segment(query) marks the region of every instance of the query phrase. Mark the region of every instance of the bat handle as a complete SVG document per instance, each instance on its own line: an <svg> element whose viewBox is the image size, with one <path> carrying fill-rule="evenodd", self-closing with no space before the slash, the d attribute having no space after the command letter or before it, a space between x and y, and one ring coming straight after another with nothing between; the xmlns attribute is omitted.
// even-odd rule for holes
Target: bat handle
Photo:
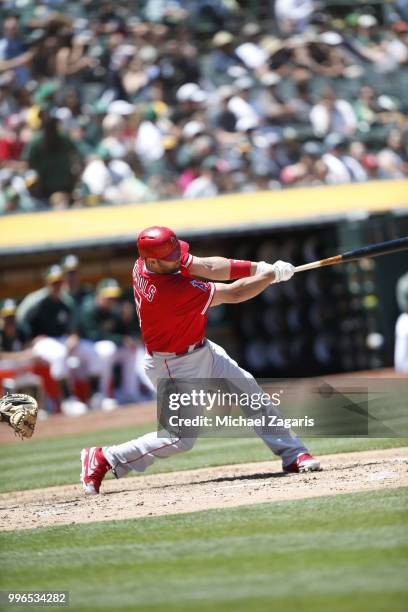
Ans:
<svg viewBox="0 0 408 612"><path fill-rule="evenodd" d="M342 255L338 255L321 260L319 260L302 265L295 267L295 272L301 272L322 267L336 264L341 263L342 259Z"/></svg>
<svg viewBox="0 0 408 612"><path fill-rule="evenodd" d="M320 261L317 261L298 266L295 267L295 273L309 270L321 267L321 265Z"/></svg>

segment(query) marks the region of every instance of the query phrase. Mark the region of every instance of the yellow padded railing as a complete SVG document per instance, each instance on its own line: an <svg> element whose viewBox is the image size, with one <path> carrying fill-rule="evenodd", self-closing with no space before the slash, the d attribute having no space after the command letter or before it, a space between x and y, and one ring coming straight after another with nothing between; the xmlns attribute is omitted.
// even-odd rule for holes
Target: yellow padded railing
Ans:
<svg viewBox="0 0 408 612"><path fill-rule="evenodd" d="M242 228L258 226L272 226L279 223L305 220L360 211L384 211L408 206L408 180L374 181L362 184L305 188L295 188L278 191L228 195L207 199L162 201L154 203L87 208L53 212L44 212L0 217L0 250L33 247L51 247L59 244L111 239L135 236L144 227L152 225L168 225L182 235L197 231L209 233L213 230Z"/></svg>

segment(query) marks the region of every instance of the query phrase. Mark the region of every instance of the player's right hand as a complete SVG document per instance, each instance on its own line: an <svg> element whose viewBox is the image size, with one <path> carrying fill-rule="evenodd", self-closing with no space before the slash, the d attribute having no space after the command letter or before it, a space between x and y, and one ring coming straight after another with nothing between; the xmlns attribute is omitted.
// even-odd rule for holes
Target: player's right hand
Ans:
<svg viewBox="0 0 408 612"><path fill-rule="evenodd" d="M281 260L277 260L273 265L274 270L275 274L275 279L274 283L276 283L284 281L288 281L294 275L295 271L295 267L291 264L287 262Z"/></svg>

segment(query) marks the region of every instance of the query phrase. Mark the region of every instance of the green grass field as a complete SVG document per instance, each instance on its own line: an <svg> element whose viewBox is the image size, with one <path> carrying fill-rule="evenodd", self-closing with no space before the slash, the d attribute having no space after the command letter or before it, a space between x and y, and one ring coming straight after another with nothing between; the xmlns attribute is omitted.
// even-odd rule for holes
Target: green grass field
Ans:
<svg viewBox="0 0 408 612"><path fill-rule="evenodd" d="M17 441L0 447L0 460L2 468L0 476L0 492L38 488L79 482L80 463L79 458L81 448L85 446L104 445L122 442L152 430L156 427L152 424L132 428L130 433L128 428L115 429L98 433L85 433L78 435L43 440ZM156 462L148 473L182 470L211 466L270 460L275 458L258 437L235 439L200 439L192 451L170 459ZM408 445L408 438L373 439L341 438L311 438L306 444L315 455L383 448L387 448Z"/></svg>
<svg viewBox="0 0 408 612"><path fill-rule="evenodd" d="M408 489L343 495L195 513L0 533L0 590L69 590L71 610L83 610L210 611L284 610L288 612L397 612L404 609L407 598ZM0 450L2 492L79 482L79 453L82 446L119 442L128 439L129 428L23 443L19 441L4 445ZM255 439L201 439L192 451L166 461L158 461L149 472L164 472L216 465L268 460L274 458L261 441ZM315 455L408 445L408 439L315 439L309 439L309 447ZM133 436L151 430L151 425L132 429Z"/></svg>
<svg viewBox="0 0 408 612"><path fill-rule="evenodd" d="M199 513L43 529L1 534L1 589L60 589L70 591L71 609L92 610L229 610L337 612L394 612L405 610L408 587L406 570L408 542L407 519L407 489L392 490L236 508L225 511L214 510Z"/></svg>

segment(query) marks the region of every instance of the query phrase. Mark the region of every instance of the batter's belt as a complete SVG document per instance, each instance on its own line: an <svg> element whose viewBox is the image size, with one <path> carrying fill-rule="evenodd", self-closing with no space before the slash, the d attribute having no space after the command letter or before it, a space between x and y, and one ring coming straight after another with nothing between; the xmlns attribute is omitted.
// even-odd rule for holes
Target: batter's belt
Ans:
<svg viewBox="0 0 408 612"><path fill-rule="evenodd" d="M167 358L184 355L188 353L190 353L204 346L205 342L205 337L204 339L197 343L188 346L185 350L178 352L160 352L156 351L150 352L147 348L147 352L152 356L169 357Z"/></svg>

